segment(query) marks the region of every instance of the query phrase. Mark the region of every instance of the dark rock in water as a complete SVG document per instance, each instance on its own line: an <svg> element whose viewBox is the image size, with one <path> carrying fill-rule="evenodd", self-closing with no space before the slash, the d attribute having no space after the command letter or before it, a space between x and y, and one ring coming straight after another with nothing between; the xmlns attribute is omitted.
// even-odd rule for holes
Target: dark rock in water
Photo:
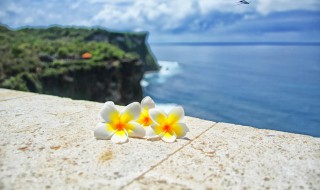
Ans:
<svg viewBox="0 0 320 190"><path fill-rule="evenodd" d="M142 89L140 85L140 81L145 71L150 70L157 70L159 67L146 42L147 33L128 33L112 32L100 29L85 29L53 27L45 29L41 29L27 28L13 31L0 26L0 52L2 56L0 58L0 87L55 95L79 99L104 102L110 100L118 104L127 104L133 101L140 101L142 97ZM90 54L90 59L83 59L82 57L85 53Z"/></svg>

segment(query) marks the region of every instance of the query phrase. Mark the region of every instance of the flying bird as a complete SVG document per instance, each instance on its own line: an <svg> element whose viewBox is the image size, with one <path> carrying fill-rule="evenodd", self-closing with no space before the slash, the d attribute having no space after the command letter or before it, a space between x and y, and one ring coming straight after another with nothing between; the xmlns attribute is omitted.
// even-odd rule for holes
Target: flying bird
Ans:
<svg viewBox="0 0 320 190"><path fill-rule="evenodd" d="M249 4L251 3L245 0L240 0L239 3L240 4Z"/></svg>

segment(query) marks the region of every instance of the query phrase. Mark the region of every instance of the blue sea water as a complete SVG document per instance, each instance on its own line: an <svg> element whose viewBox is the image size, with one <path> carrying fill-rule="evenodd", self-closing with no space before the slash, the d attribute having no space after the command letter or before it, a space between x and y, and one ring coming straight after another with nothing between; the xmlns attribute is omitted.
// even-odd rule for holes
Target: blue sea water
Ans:
<svg viewBox="0 0 320 190"><path fill-rule="evenodd" d="M187 115L209 120L253 126L258 128L271 129L320 137L320 45L275 45L271 44L237 45L195 45L189 44L181 45L161 45L152 45L151 48L162 67L161 72L145 74L142 84L144 88L144 94L150 96L163 107L167 108L177 104L183 106Z"/></svg>

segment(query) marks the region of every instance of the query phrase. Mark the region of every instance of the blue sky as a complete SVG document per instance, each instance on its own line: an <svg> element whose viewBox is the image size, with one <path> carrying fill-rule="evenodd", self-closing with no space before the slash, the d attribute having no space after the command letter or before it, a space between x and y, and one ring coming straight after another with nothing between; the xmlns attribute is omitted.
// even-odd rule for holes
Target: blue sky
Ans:
<svg viewBox="0 0 320 190"><path fill-rule="evenodd" d="M138 31L150 31L149 42L239 42L246 41L255 42L259 41L268 42L280 41L285 42L320 42L320 0L251 0L250 5L238 5L237 0L118 0L36 0L32 1L24 0L0 0L0 23L5 24L12 28L16 28L26 26L49 26L55 24L66 26L99 26L115 30Z"/></svg>

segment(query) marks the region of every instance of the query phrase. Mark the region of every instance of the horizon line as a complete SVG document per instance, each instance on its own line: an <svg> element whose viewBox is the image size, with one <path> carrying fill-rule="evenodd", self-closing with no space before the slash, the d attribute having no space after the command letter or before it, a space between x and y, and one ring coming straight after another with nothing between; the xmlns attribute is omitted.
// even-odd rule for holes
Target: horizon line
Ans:
<svg viewBox="0 0 320 190"><path fill-rule="evenodd" d="M149 42L151 46L152 45L157 45L161 46L163 45L182 46L241 46L252 45L252 46L256 45L260 45L279 46L320 46L320 42Z"/></svg>

